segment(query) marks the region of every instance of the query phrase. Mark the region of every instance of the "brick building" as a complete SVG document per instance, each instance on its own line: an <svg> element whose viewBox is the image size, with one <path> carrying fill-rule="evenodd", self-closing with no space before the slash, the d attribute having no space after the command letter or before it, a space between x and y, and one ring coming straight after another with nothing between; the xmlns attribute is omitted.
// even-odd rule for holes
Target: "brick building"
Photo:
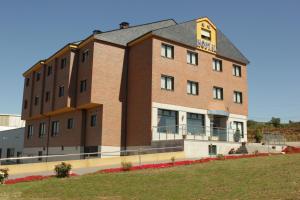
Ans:
<svg viewBox="0 0 300 200"><path fill-rule="evenodd" d="M125 22L121 23L119 29L104 32L94 31L92 35L81 41L68 44L47 59L38 62L24 73L24 91L23 98L22 119L26 120L26 126L24 146L24 154L31 155L62 154L101 151L113 151L149 146L158 141L169 140L181 140L185 137L197 137L202 140L215 140L232 141L231 130L238 130L240 134L239 141L247 141L246 121L248 112L247 65L249 61L215 25L207 18L200 18L182 23L177 23L173 20L166 20L135 26L130 26Z"/></svg>

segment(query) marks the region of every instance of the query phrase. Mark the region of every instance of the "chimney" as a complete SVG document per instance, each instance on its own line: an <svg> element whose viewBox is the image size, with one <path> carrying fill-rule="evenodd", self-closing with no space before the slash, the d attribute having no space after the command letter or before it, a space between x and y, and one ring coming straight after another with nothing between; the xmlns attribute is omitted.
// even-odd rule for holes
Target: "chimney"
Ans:
<svg viewBox="0 0 300 200"><path fill-rule="evenodd" d="M120 25L120 29L124 29L129 28L129 23L127 22L122 22L118 25Z"/></svg>
<svg viewBox="0 0 300 200"><path fill-rule="evenodd" d="M99 34L103 32L99 30L94 30L93 32L94 36L95 34Z"/></svg>

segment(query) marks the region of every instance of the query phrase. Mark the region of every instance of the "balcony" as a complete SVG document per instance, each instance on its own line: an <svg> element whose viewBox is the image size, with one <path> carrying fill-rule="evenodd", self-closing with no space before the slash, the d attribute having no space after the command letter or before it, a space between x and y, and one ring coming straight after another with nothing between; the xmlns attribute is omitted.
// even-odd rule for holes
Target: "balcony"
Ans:
<svg viewBox="0 0 300 200"><path fill-rule="evenodd" d="M152 141L176 140L185 139L199 140L208 141L215 141L236 142L241 142L242 137L240 133L240 131L228 128L215 127L205 126L195 126L181 125L177 125L175 126L153 126L152 129Z"/></svg>

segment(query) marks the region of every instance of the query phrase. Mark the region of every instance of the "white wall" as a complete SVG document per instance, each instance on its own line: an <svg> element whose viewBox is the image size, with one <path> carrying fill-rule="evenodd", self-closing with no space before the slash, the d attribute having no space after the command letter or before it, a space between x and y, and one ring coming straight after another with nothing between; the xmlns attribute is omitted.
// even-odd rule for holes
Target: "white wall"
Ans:
<svg viewBox="0 0 300 200"><path fill-rule="evenodd" d="M2 131L0 131L0 147L2 150L1 158L6 158L8 148L14 148L14 157L18 156L17 155L17 152L23 152L24 140L24 134L25 128L16 128L18 129L13 129Z"/></svg>
<svg viewBox="0 0 300 200"><path fill-rule="evenodd" d="M196 158L209 157L209 145L216 145L217 147L217 154L229 155L228 154L228 153L233 147L235 150L238 149L241 145L241 143L226 142L214 141L208 141L190 140L185 140L184 143L184 148L185 156L188 158Z"/></svg>

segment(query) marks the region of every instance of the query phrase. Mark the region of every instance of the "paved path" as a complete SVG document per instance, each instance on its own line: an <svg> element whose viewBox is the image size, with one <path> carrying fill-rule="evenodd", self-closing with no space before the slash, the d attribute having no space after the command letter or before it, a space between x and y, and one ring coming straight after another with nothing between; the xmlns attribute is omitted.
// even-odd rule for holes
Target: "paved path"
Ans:
<svg viewBox="0 0 300 200"><path fill-rule="evenodd" d="M97 167L92 167L84 168L72 169L71 171L76 174L81 175L92 173L94 173L100 170L105 169L121 167L121 165L119 164L117 165L113 165ZM11 175L10 174L8 179L23 178L23 177L40 175L44 176L55 175L54 171L40 171L42 172L26 173ZM163 160L165 161L155 162L144 162L141 164L149 164L166 163L171 161L169 160ZM186 160L188 159L176 159L176 161L181 161ZM138 163L134 163L134 165L138 165ZM189 160L191 160L190 158Z"/></svg>

